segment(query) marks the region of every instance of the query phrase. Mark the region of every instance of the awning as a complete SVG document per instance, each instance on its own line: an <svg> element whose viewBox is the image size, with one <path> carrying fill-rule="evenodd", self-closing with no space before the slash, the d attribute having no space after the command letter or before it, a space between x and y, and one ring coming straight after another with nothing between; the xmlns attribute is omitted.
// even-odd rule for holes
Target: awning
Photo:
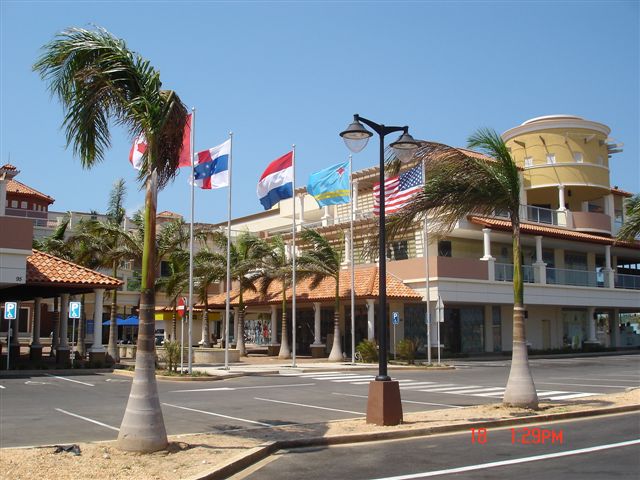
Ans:
<svg viewBox="0 0 640 480"><path fill-rule="evenodd" d="M117 326L138 326L139 324L139 318L136 316L129 316L128 318L124 319L120 317L117 317ZM103 322L103 326L107 326L110 324L110 320Z"/></svg>

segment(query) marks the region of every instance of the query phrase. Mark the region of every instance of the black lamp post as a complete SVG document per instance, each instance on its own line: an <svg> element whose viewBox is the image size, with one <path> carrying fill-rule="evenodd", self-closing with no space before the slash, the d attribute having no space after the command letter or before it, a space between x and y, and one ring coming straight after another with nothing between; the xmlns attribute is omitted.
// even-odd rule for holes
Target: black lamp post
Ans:
<svg viewBox="0 0 640 480"><path fill-rule="evenodd" d="M388 134L396 132L403 132L397 140L390 144L401 161L408 160L419 145L408 132L408 127L388 126L379 124L355 114L353 122L340 135L349 149L355 153L360 152L367 144L369 139L373 134L362 125L363 123L368 126L379 135L380 140L379 151L380 206L379 225L379 302L378 309L379 371L375 381L394 383L397 390L397 402L400 402L399 390L397 382L392 382L387 373L387 330L386 271L385 201L384 137ZM381 415L373 414L373 421L369 422L370 418L370 410L378 407L372 405L373 388L378 388L370 385L367 419L368 423L375 423L387 425L400 423L398 422L388 424L384 399L389 398L387 394L380 391L383 399L374 399L373 403L382 407ZM400 411L400 421L402 415L401 404L394 406Z"/></svg>

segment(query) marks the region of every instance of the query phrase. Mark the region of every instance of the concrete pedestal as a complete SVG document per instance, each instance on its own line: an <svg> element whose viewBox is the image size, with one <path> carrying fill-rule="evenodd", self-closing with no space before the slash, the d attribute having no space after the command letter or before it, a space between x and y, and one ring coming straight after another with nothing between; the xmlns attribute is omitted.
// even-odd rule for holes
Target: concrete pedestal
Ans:
<svg viewBox="0 0 640 480"><path fill-rule="evenodd" d="M278 356L280 348L280 344L269 344L267 347L267 352L268 356Z"/></svg>
<svg viewBox="0 0 640 480"><path fill-rule="evenodd" d="M60 366L65 366L69 364L70 362L70 349L66 348L58 348L56 351L56 364Z"/></svg>
<svg viewBox="0 0 640 480"><path fill-rule="evenodd" d="M42 352L43 348L42 345L32 346L34 345L30 346L30 360L33 362L38 362L42 360Z"/></svg>
<svg viewBox="0 0 640 480"><path fill-rule="evenodd" d="M93 351L89 351L89 360L92 364L97 365L105 365L106 363L106 351L95 352Z"/></svg>
<svg viewBox="0 0 640 480"><path fill-rule="evenodd" d="M325 358L326 356L326 345L324 344L312 344L311 347L310 345L311 349L312 358Z"/></svg>
<svg viewBox="0 0 640 480"><path fill-rule="evenodd" d="M387 426L402 424L403 416L399 385L399 381L374 381L370 382L369 387L367 407L367 415L366 422L381 426Z"/></svg>

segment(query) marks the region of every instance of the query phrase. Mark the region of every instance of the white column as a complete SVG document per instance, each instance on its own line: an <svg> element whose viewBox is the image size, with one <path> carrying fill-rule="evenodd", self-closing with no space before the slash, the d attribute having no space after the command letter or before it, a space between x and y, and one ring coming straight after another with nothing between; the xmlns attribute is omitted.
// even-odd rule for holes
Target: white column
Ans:
<svg viewBox="0 0 640 480"><path fill-rule="evenodd" d="M3 179L1 180L0 181L0 216L4 216L6 212L5 209L7 200L6 199L6 191L7 181Z"/></svg>
<svg viewBox="0 0 640 480"><path fill-rule="evenodd" d="M41 328L41 313L42 297L36 297L34 307L34 318L32 336L32 340L31 347L36 347L40 348L43 346L40 344Z"/></svg>
<svg viewBox="0 0 640 480"><path fill-rule="evenodd" d="M303 223L304 223L304 205L305 193L302 193L299 195L300 207L298 215L298 221L300 225L300 229L301 228Z"/></svg>
<svg viewBox="0 0 640 480"><path fill-rule="evenodd" d="M543 261L542 248L542 236L535 236L536 246L536 260L534 264L534 277L535 283L546 284L546 265Z"/></svg>
<svg viewBox="0 0 640 480"><path fill-rule="evenodd" d="M566 210L565 205L565 189L564 185L559 185L558 188L558 196L559 206L558 210L560 211L564 211Z"/></svg>
<svg viewBox="0 0 640 480"><path fill-rule="evenodd" d="M95 289L94 292L95 296L94 303L94 312L93 316L94 324L93 343L89 352L98 353L106 352L102 342L102 326L104 295L104 289Z"/></svg>
<svg viewBox="0 0 640 480"><path fill-rule="evenodd" d="M68 313L69 295L70 294L66 293L61 294L60 307L60 336L59 341L58 350L69 350L68 337Z"/></svg>
<svg viewBox="0 0 640 480"><path fill-rule="evenodd" d="M481 260L485 260L494 259L491 255L491 229L487 228L483 228L485 229L482 229L483 235L483 240L484 254Z"/></svg>
<svg viewBox="0 0 640 480"><path fill-rule="evenodd" d="M277 309L276 305L271 305L271 344L277 344L277 334L278 330L277 325Z"/></svg>
<svg viewBox="0 0 640 480"><path fill-rule="evenodd" d="M605 267L603 271L604 275L604 283L606 288L615 288L615 278L614 273L612 268L611 257L611 246L606 244L605 249Z"/></svg>
<svg viewBox="0 0 640 480"><path fill-rule="evenodd" d="M351 255L350 248L350 232L345 232L344 241L344 254L343 259L341 263L344 267L344 265L348 265L350 262Z"/></svg>
<svg viewBox="0 0 640 480"><path fill-rule="evenodd" d="M328 206L324 206L323 209L323 216L321 217L322 225L323 226L328 226L329 224L329 218L330 218Z"/></svg>
<svg viewBox="0 0 640 480"><path fill-rule="evenodd" d="M314 312L314 340L313 345L321 345L321 304L318 302L314 302L313 306Z"/></svg>
<svg viewBox="0 0 640 480"><path fill-rule="evenodd" d="M375 303L374 299L367 299L367 336L368 340L374 340L375 336Z"/></svg>
<svg viewBox="0 0 640 480"><path fill-rule="evenodd" d="M358 209L358 180L353 180L353 195L352 199L353 203L354 221L357 217Z"/></svg>
<svg viewBox="0 0 640 480"><path fill-rule="evenodd" d="M588 336L587 343L598 343L596 336L596 326L595 311L595 307L589 307L587 311L588 317L587 319L588 323Z"/></svg>

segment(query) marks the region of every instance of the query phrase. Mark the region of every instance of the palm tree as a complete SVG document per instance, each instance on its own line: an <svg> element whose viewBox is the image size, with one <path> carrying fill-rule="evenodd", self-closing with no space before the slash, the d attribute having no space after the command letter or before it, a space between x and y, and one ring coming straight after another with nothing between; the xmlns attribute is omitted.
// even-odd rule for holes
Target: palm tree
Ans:
<svg viewBox="0 0 640 480"><path fill-rule="evenodd" d="M202 348L209 348L211 347L210 339L208 315L208 302L209 288L212 284L224 279L226 274L225 263L226 261L224 256L218 253L212 251L205 247L198 252L194 257L194 288L199 300L204 305L202 321Z"/></svg>
<svg viewBox="0 0 640 480"><path fill-rule="evenodd" d="M340 272L344 254L343 250L334 246L328 239L315 230L305 229L301 235L302 243L310 245L310 249L304 249L297 261L302 275L311 275L311 288L316 288L324 278L333 278L335 282L334 321L334 332L332 348L328 360L334 362L343 361L339 321L340 315ZM338 245L344 245L344 238L338 240Z"/></svg>
<svg viewBox="0 0 640 480"><path fill-rule="evenodd" d="M269 288L274 281L278 281L281 286L281 302L282 310L280 351L278 357L282 359L286 359L291 358L291 351L289 346L287 328L287 311L286 290L292 279L292 274L293 268L292 261L287 254L287 246L282 237L278 235L271 238L264 247L266 251L262 263L260 270L255 277L261 279L260 289L260 293L264 295L268 292Z"/></svg>
<svg viewBox="0 0 640 480"><path fill-rule="evenodd" d="M43 48L43 52L33 67L49 85L51 91L62 103L65 113L63 124L65 130L67 143L79 157L83 168L90 168L104 159L104 154L111 142L109 126L115 124L125 126L133 136L144 135L147 145L138 179L146 183L145 210L145 230L142 267L140 317L135 374L128 403L119 432L118 446L126 451L149 452L165 448L168 443L155 381L155 322L154 318L156 265L154 244L156 227L157 190L164 187L176 174L187 115L187 110L175 92L162 89L159 72L144 58L128 49L125 42L101 28L92 31L76 28L71 28L59 34Z"/></svg>
<svg viewBox="0 0 640 480"><path fill-rule="evenodd" d="M626 201L626 216L625 221L617 235L617 239L621 241L628 241L633 242L640 234L640 194L637 194Z"/></svg>
<svg viewBox="0 0 640 480"><path fill-rule="evenodd" d="M72 259L72 254L70 250L70 245L65 238L70 222L70 214L67 212L57 226L52 234L41 239L33 239L33 248L37 250L42 251L63 259L70 260Z"/></svg>
<svg viewBox="0 0 640 480"><path fill-rule="evenodd" d="M503 140L494 130L480 129L468 138L468 148L477 149L491 159L436 143L424 142L413 158L426 162L426 186L407 207L389 219L388 224L390 236L399 236L410 229L430 211L436 219L435 228L442 234L451 231L458 220L471 213L493 215L495 211L507 212L511 220L513 252L513 290L514 294L512 363L503 403L521 407L538 408L538 399L528 361L524 320L522 262L520 236L520 185L519 170Z"/></svg>

